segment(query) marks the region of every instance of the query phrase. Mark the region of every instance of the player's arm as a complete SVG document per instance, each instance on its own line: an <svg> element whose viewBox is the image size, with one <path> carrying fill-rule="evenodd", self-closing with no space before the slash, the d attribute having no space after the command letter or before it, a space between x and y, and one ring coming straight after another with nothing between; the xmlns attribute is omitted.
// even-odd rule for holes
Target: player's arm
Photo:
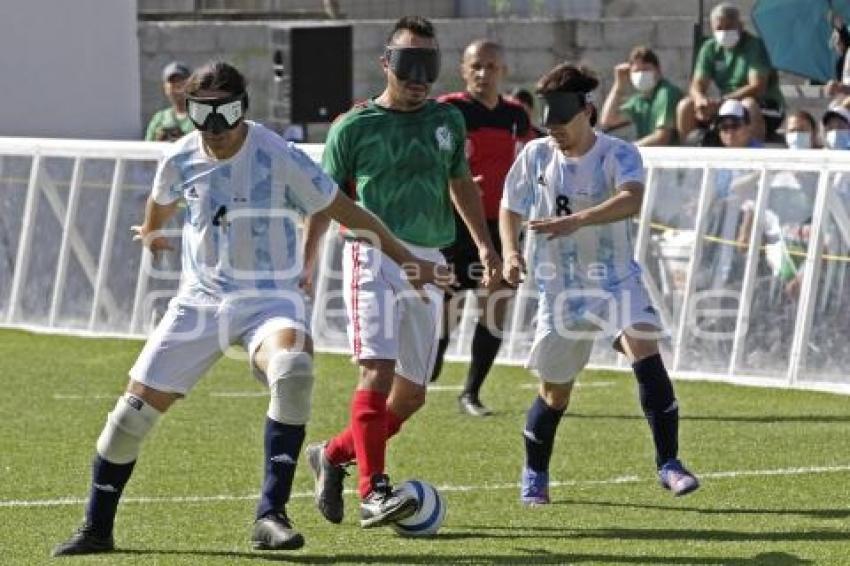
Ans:
<svg viewBox="0 0 850 566"><path fill-rule="evenodd" d="M506 208L500 208L499 229L504 259L502 277L509 284L513 286L519 285L526 270L525 260L519 248L519 236L523 219L522 215Z"/></svg>
<svg viewBox="0 0 850 566"><path fill-rule="evenodd" d="M385 254L397 263L407 273L408 279L414 287L420 288L427 284L434 284L445 289L451 284L451 276L447 268L418 258L388 230L384 224L375 215L354 203L349 197L338 191L332 202L319 214L342 224L351 232L358 236L369 240Z"/></svg>
<svg viewBox="0 0 850 566"><path fill-rule="evenodd" d="M318 259L320 246L319 245L325 233L326 233L331 219L322 211L306 217L304 224L304 231L303 254L304 262L303 269L299 284L305 293L312 296L313 291L312 286L315 269Z"/></svg>
<svg viewBox="0 0 850 566"><path fill-rule="evenodd" d="M165 236L161 235L161 231L176 212L178 207L178 200L168 204L159 204L151 195L146 202L144 222L141 225L131 226L131 230L136 233L133 239L141 241L144 246L149 248L153 252L165 251L173 249Z"/></svg>
<svg viewBox="0 0 850 566"><path fill-rule="evenodd" d="M502 270L501 260L496 251L488 230L479 188L470 175L468 174L463 176L450 179L449 183L450 195L453 203L468 229L472 238L476 245L480 259L485 269L484 276L482 282L485 287L489 288L497 284Z"/></svg>
<svg viewBox="0 0 850 566"><path fill-rule="evenodd" d="M642 183L635 181L629 181L620 186L616 194L608 199L597 205L566 216L529 221L529 229L549 235L549 239L569 235L581 228L587 226L611 223L637 215L640 211L642 204L644 187Z"/></svg>

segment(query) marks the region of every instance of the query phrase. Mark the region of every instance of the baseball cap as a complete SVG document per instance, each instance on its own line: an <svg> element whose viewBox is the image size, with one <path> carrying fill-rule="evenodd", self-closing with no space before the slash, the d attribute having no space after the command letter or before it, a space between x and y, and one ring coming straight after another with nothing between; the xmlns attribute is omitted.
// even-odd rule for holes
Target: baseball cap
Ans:
<svg viewBox="0 0 850 566"><path fill-rule="evenodd" d="M172 61L163 68L162 75L162 80L167 81L174 76L179 76L183 78L188 78L191 74L190 68L184 63L180 61Z"/></svg>
<svg viewBox="0 0 850 566"><path fill-rule="evenodd" d="M744 105L739 100L733 99L726 99L720 107L718 113L718 119L727 118L735 118L742 121L746 121L749 119L748 112Z"/></svg>
<svg viewBox="0 0 850 566"><path fill-rule="evenodd" d="M824 125L830 116L837 116L845 120L850 125L850 110L840 105L835 105L827 110L824 114L822 118L822 122Z"/></svg>

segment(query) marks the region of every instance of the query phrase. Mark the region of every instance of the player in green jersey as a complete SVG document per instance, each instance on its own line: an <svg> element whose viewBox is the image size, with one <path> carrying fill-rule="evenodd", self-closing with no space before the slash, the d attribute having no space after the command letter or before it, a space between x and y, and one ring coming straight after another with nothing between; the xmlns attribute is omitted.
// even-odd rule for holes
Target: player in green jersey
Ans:
<svg viewBox="0 0 850 566"><path fill-rule="evenodd" d="M341 185L354 190L357 202L378 216L419 257L444 262L439 249L455 241L455 227L452 210L453 203L469 229L485 269L484 280L491 287L498 282L501 261L494 248L484 217L479 190L472 180L464 151L465 129L462 114L452 106L427 98L438 73L440 56L432 24L421 17L401 17L390 34L382 63L388 84L381 95L356 106L334 124L326 142L323 163L326 172ZM384 466L387 439L399 431L402 423L424 404L426 389L434 365L442 307L442 294L431 285L428 305L413 301L399 266L365 240L348 238L343 253L345 301L349 319L348 336L361 373L352 401L349 427L328 442L309 445L306 455L316 477L316 503L323 516L333 523L343 520L342 484L344 464L356 459L359 474L360 522L364 528L385 525L415 512L415 499L391 487ZM315 260L317 243L327 226L327 218L320 214L309 219L305 244L305 280L309 280Z"/></svg>

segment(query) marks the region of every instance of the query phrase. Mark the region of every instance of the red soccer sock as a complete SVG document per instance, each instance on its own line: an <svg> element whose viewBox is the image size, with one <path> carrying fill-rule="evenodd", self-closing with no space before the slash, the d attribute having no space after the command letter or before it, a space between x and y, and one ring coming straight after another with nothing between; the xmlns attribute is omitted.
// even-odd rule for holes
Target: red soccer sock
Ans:
<svg viewBox="0 0 850 566"><path fill-rule="evenodd" d="M354 440L350 425L340 433L329 441L325 449L325 455L329 462L334 465L344 465L356 459ZM393 412L391 409L387 408L386 416L387 430L387 441L397 434L405 420Z"/></svg>
<svg viewBox="0 0 850 566"><path fill-rule="evenodd" d="M357 390L352 398L350 428L354 443L359 477L358 489L361 498L365 498L371 491L371 476L384 473L387 435L387 394L370 390Z"/></svg>

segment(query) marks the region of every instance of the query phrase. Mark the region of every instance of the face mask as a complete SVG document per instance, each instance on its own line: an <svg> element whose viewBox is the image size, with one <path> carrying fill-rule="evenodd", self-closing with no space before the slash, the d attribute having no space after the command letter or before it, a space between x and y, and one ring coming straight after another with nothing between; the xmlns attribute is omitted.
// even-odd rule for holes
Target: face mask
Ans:
<svg viewBox="0 0 850 566"><path fill-rule="evenodd" d="M785 136L786 142L789 149L812 149L812 136L811 132L787 132Z"/></svg>
<svg viewBox="0 0 850 566"><path fill-rule="evenodd" d="M630 80L635 89L641 92L650 92L656 85L658 80L655 71L634 71L630 73Z"/></svg>
<svg viewBox="0 0 850 566"><path fill-rule="evenodd" d="M740 39L740 32L737 30L717 30L713 32L715 40L723 47L727 49L731 49L737 45Z"/></svg>
<svg viewBox="0 0 850 566"><path fill-rule="evenodd" d="M218 99L200 99L187 97L187 112L190 119L197 129L201 131L209 131L215 134L235 128L242 119L247 108L247 96L245 92L227 97Z"/></svg>
<svg viewBox="0 0 850 566"><path fill-rule="evenodd" d="M835 130L831 130L826 133L825 140L826 146L830 149L850 149L850 130L842 129L837 129Z"/></svg>
<svg viewBox="0 0 850 566"><path fill-rule="evenodd" d="M427 84L431 84L435 82L438 76L440 68L440 52L436 49L431 48L401 47L388 47L385 52L385 58L389 67L400 81L412 81Z"/></svg>
<svg viewBox="0 0 850 566"><path fill-rule="evenodd" d="M573 92L565 92L557 91L543 94L542 117L541 124L547 127L569 123L576 115L584 110L587 104L587 95L583 93Z"/></svg>

